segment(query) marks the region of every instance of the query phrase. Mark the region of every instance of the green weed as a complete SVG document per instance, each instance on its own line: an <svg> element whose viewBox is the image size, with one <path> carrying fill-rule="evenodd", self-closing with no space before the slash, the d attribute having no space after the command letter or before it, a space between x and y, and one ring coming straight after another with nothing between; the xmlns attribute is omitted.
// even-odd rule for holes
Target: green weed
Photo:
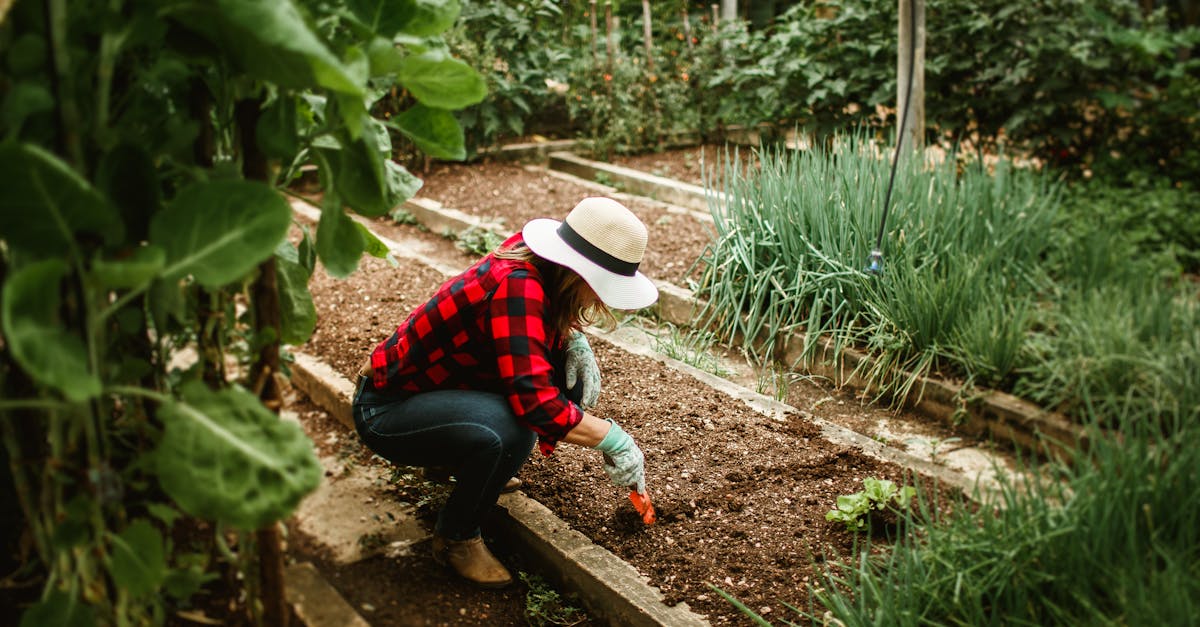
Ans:
<svg viewBox="0 0 1200 627"><path fill-rule="evenodd" d="M401 225L415 225L419 222L414 214L402 207L399 207L392 210L389 215L394 222Z"/></svg>
<svg viewBox="0 0 1200 627"><path fill-rule="evenodd" d="M485 228L471 226L454 237L456 245L459 249L474 255L481 256L490 252L500 245L504 241L503 237Z"/></svg>
<svg viewBox="0 0 1200 627"><path fill-rule="evenodd" d="M716 335L710 332L693 330L682 331L673 324L664 323L665 332L659 332L652 338L655 350L667 356L720 377L726 377L733 373L722 365L720 359L712 353L712 349L716 343Z"/></svg>
<svg viewBox="0 0 1200 627"><path fill-rule="evenodd" d="M540 626L551 625L569 626L579 624L587 620L587 615L583 610L573 605L555 590L540 576L523 572L518 572L519 578L527 587L525 612L527 621L530 625Z"/></svg>

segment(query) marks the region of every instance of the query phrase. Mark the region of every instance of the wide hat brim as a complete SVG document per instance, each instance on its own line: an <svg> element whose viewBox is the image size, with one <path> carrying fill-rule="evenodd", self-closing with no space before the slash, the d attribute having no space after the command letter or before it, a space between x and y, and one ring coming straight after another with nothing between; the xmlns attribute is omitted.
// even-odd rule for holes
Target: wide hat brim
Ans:
<svg viewBox="0 0 1200 627"><path fill-rule="evenodd" d="M613 309L632 310L644 308L656 302L659 293L653 282L638 270L631 276L618 274L602 267L566 243L558 234L558 229L562 222L546 218L538 218L527 223L521 232L527 246L538 256L572 269L584 279L605 305Z"/></svg>

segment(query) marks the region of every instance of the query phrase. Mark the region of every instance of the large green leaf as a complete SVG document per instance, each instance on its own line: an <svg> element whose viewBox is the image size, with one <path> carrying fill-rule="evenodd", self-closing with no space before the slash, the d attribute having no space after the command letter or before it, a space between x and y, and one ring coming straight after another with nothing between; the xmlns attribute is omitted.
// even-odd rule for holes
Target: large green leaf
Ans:
<svg viewBox="0 0 1200 627"><path fill-rule="evenodd" d="M462 61L448 56L440 51L429 51L422 54L404 58L397 72L397 78L413 95L419 102L434 108L455 110L477 104L487 96L487 89L484 79L479 73Z"/></svg>
<svg viewBox="0 0 1200 627"><path fill-rule="evenodd" d="M308 285L310 273L301 262L298 249L289 242L284 242L276 251L277 287L279 298L281 331L280 342L296 346L304 343L311 337L316 325L316 309Z"/></svg>
<svg viewBox="0 0 1200 627"><path fill-rule="evenodd" d="M459 0L348 0L347 4L362 23L380 35L390 38L402 33L420 37L440 34L453 25L461 10Z"/></svg>
<svg viewBox="0 0 1200 627"><path fill-rule="evenodd" d="M364 225L356 221L355 226L359 229L364 241L364 251L368 254L376 258L387 259L390 251L386 244L373 233Z"/></svg>
<svg viewBox="0 0 1200 627"><path fill-rule="evenodd" d="M258 79L291 88L323 87L337 92L361 94L365 87L308 26L301 14L290 0L217 0L213 3L184 3L170 12L182 26L199 32L248 73Z"/></svg>
<svg viewBox="0 0 1200 627"><path fill-rule="evenodd" d="M0 168L5 180L0 186L0 239L7 241L9 247L41 255L61 255L68 250L77 233L98 234L106 244L119 244L123 237L124 230L117 210L88 182L54 155L32 145L8 142L0 145Z"/></svg>
<svg viewBox="0 0 1200 627"><path fill-rule="evenodd" d="M294 157L300 148L299 142L296 97L281 93L278 98L263 110L255 128L256 142L261 150L268 156L287 160Z"/></svg>
<svg viewBox="0 0 1200 627"><path fill-rule="evenodd" d="M205 287L221 287L243 276L271 255L290 225L291 210L287 202L273 189L260 183L245 181L215 181L195 184L181 191L169 207L154 217L150 229L150 241L167 252L167 265L163 272L167 279L190 274Z"/></svg>
<svg viewBox="0 0 1200 627"><path fill-rule="evenodd" d="M126 256L118 259L97 258L92 265L92 275L101 286L109 288L138 288L150 282L165 265L165 252L160 247L151 245L138 247Z"/></svg>
<svg viewBox="0 0 1200 627"><path fill-rule="evenodd" d="M57 258L31 264L12 273L3 287L3 299L0 319L8 348L21 367L36 381L59 390L71 401L84 401L98 395L102 385L95 373L89 371L86 348L79 337L64 329L59 322L60 299L59 286L68 269L67 263Z"/></svg>
<svg viewBox="0 0 1200 627"><path fill-rule="evenodd" d="M156 591L167 575L167 565L164 553L164 541L161 533L144 518L135 521L119 534L110 536L112 546L110 568L114 583L134 597L141 597Z"/></svg>
<svg viewBox="0 0 1200 627"><path fill-rule="evenodd" d="M85 604L75 597L64 591L56 589L52 591L43 599L28 609L22 616L19 627L41 627L51 625L58 627L91 627L97 624L95 612L91 606Z"/></svg>
<svg viewBox="0 0 1200 627"><path fill-rule="evenodd" d="M219 521L242 529L255 529L289 516L302 498L319 484L322 472L311 441L296 424L281 419L266 409L253 394L237 386L212 392L202 382L194 381L182 386L182 400L163 403L159 412L165 430L156 454L158 475L163 488L186 513L206 519Z"/></svg>
<svg viewBox="0 0 1200 627"><path fill-rule="evenodd" d="M385 160L385 166L387 171L388 191L388 199L387 204L394 209L416 195L423 185L423 181L401 165L390 160Z"/></svg>
<svg viewBox="0 0 1200 627"><path fill-rule="evenodd" d="M376 77L394 74L398 72L404 58L404 54L391 40L381 37L377 37L368 44L367 51L371 76Z"/></svg>
<svg viewBox="0 0 1200 627"><path fill-rule="evenodd" d="M449 111L432 108L418 104L394 117L389 125L411 139L420 150L435 158L454 160L463 160L466 156L464 133L458 122Z"/></svg>
<svg viewBox="0 0 1200 627"><path fill-rule="evenodd" d="M11 86L7 94L0 101L0 127L6 128L14 137L29 117L42 113L53 111L55 103L54 97L45 85L29 81L24 81Z"/></svg>
<svg viewBox="0 0 1200 627"><path fill-rule="evenodd" d="M365 242L353 219L349 216L337 205L325 205L318 226L316 245L317 254L328 272L334 277L343 278L353 273L364 250Z"/></svg>
<svg viewBox="0 0 1200 627"><path fill-rule="evenodd" d="M357 212L365 216L376 217L384 214L391 208L388 203L388 195L389 187L383 158L375 145L373 136L366 132L356 140L345 142L342 150L338 153L337 168L335 175L335 186L344 201Z"/></svg>

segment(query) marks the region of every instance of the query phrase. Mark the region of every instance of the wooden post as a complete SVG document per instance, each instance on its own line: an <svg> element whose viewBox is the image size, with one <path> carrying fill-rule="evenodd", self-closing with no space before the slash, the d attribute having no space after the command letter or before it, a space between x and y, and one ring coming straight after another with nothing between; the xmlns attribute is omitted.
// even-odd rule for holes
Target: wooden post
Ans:
<svg viewBox="0 0 1200 627"><path fill-rule="evenodd" d="M733 21L737 19L737 0L721 0L721 17L723 21Z"/></svg>
<svg viewBox="0 0 1200 627"><path fill-rule="evenodd" d="M682 18L683 30L687 46L690 52L694 50L694 45L692 39L688 7L685 1L682 11Z"/></svg>
<svg viewBox="0 0 1200 627"><path fill-rule="evenodd" d="M712 21L712 29L713 33L718 32L720 18L719 15L719 4L711 4Z"/></svg>
<svg viewBox="0 0 1200 627"><path fill-rule="evenodd" d="M590 31L591 35L591 52L594 66L597 60L597 46L596 42L597 38L596 0L589 0Z"/></svg>
<svg viewBox="0 0 1200 627"><path fill-rule="evenodd" d="M605 6L606 38L607 66L609 74L611 74L615 49L614 37L613 33L614 29L612 7L612 0L606 0Z"/></svg>
<svg viewBox="0 0 1200 627"><path fill-rule="evenodd" d="M905 141L911 150L923 149L925 122L924 91L925 0L899 0L897 95L897 123L904 119L903 125L906 130ZM911 92L908 88L911 75Z"/></svg>
<svg viewBox="0 0 1200 627"><path fill-rule="evenodd" d="M647 70L653 71L654 65L652 50L652 40L651 9L649 0L642 0L643 18L643 28L644 42L647 64Z"/></svg>

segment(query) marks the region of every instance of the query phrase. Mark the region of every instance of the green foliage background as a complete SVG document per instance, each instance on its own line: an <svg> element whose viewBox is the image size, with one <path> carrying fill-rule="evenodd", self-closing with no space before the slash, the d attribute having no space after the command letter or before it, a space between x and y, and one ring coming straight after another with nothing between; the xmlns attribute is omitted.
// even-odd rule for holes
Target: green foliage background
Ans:
<svg viewBox="0 0 1200 627"><path fill-rule="evenodd" d="M337 277L354 271L363 252L387 254L349 215L379 216L417 192L422 182L389 158L398 138L434 157L459 160L466 155L463 132L451 111L480 102L487 91L482 75L450 54L441 36L461 12L456 0L215 0L211 2L123 0L101 3L23 0L0 12L0 165L7 179L0 189L0 388L4 496L11 496L3 523L7 557L24 531L33 545L21 570L40 593L4 610L13 622L26 603L21 625L158 624L222 572L237 569L245 586L244 618L261 620L265 599L258 597L255 533L288 516L322 476L311 442L298 426L277 417L280 343L302 344L313 331L316 315L306 284L318 261ZM307 164L319 167L322 217L315 233L293 225L286 189ZM411 95L405 106L382 120L371 116L372 106L394 89ZM208 529L200 541L176 542Z"/></svg>
<svg viewBox="0 0 1200 627"><path fill-rule="evenodd" d="M768 138L796 128L820 138L855 127L894 128L897 47L897 3L866 0L821 0L774 4L775 20L723 22L714 30L708 3L652 1L653 49L649 61L643 48L641 3L613 2L618 21L613 59L606 54L604 3L599 2L595 60L587 3L507 0L500 2L464 2L464 19L449 44L484 72L493 95L459 115L473 146L487 146L499 139L533 132L588 136L606 149L639 150L663 145L672 131L697 130L719 141L728 126L764 126ZM926 110L929 141L990 151L1001 143L1009 153L1033 156L1075 178L1098 177L1128 185L1157 184L1190 186L1200 178L1200 133L1195 104L1200 82L1200 29L1184 3L1169 3L1151 12L1134 0L1051 0L1027 4L992 0L926 0ZM546 78L568 87L566 91L546 87Z"/></svg>

